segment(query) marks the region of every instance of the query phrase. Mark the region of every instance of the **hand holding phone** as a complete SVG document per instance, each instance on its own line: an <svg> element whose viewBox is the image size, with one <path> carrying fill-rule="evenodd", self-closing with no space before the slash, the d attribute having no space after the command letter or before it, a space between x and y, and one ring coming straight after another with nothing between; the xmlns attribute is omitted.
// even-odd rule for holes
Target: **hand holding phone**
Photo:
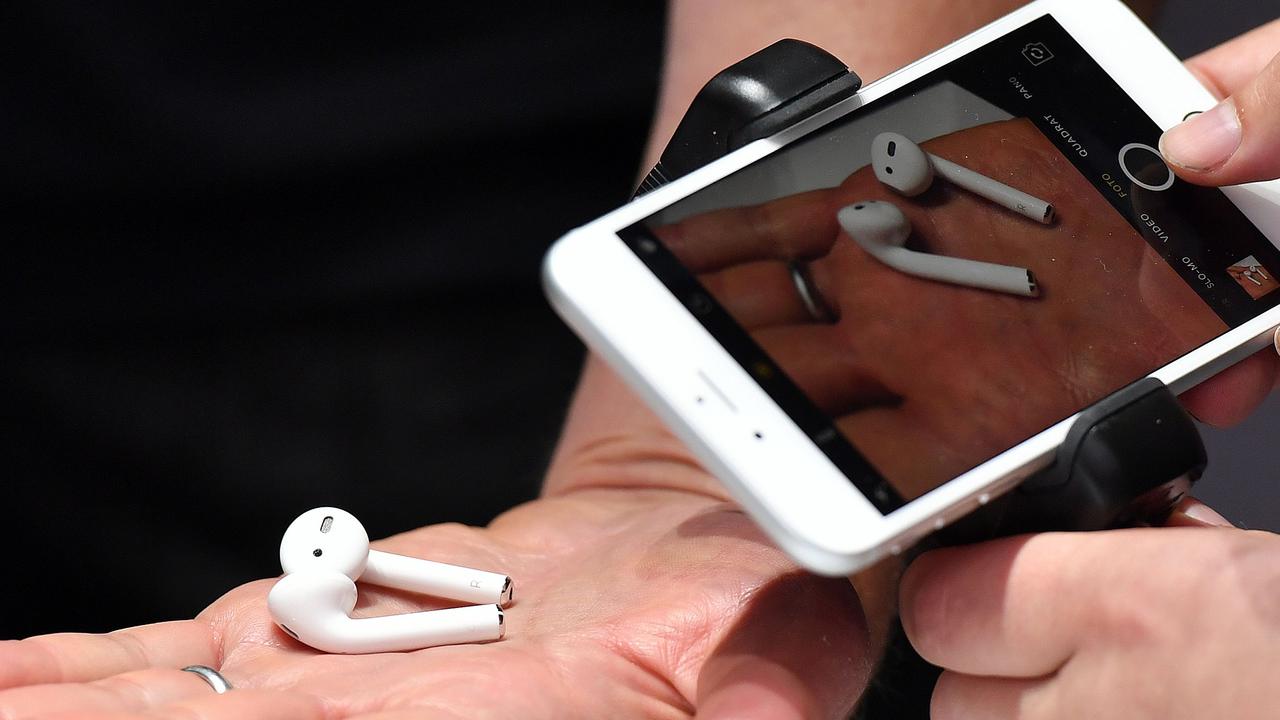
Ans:
<svg viewBox="0 0 1280 720"><path fill-rule="evenodd" d="M959 517L1047 465L1080 410L1142 377L1153 377L1180 393L1267 345L1279 320L1280 212L1273 187L1207 190L1179 182L1156 149L1162 129L1213 101L1122 5L1038 0L978 33L868 87L856 97L772 138L756 142L565 237L550 253L544 269L548 291L564 316L642 394L782 546L814 571L846 573ZM837 222L840 211L866 201L895 205L909 230L896 236L916 258L946 257L1028 270L1038 278L1039 296L1019 297L955 284L955 278L910 271L880 258L855 224ZM928 155L1052 204L1058 217L1033 219L946 182L902 194L874 172L875 143L887 133L906 138Z"/></svg>
<svg viewBox="0 0 1280 720"><path fill-rule="evenodd" d="M1192 117L1165 135L1160 144L1166 158L1178 174L1189 182L1217 186L1271 180L1280 176L1280 108L1280 21L1276 21L1192 59L1188 65L1214 92L1226 97L1212 109Z"/></svg>
<svg viewBox="0 0 1280 720"><path fill-rule="evenodd" d="M1181 528L1131 529L1096 533L1054 533L1006 539L925 553L907 571L902 585L901 614L907 635L925 659L945 669L931 698L934 717L1031 717L1053 720L1084 718L1272 718L1280 700L1273 670L1280 657L1274 638L1276 619L1274 596L1280 573L1272 559L1280 550L1280 536L1199 523L1177 514Z"/></svg>
<svg viewBox="0 0 1280 720"><path fill-rule="evenodd" d="M1280 45L1280 21L1274 21L1193 58L1187 62L1188 68L1219 96L1241 97L1237 100L1222 98L1237 110L1248 106L1252 120L1248 126L1249 140L1245 142L1243 125L1240 142L1229 149L1230 159L1208 160L1209 170L1195 170L1186 165L1192 161L1172 156L1167 138L1176 133L1189 145L1198 146L1201 136L1214 129L1201 127L1195 116L1168 132L1160 144L1170 165L1179 176L1189 182L1213 186L1280 179L1280 155L1273 150L1280 144ZM1212 383L1191 388L1181 398L1200 420L1217 425L1231 425L1239 422L1276 386L1278 361L1275 355L1264 350L1216 377Z"/></svg>

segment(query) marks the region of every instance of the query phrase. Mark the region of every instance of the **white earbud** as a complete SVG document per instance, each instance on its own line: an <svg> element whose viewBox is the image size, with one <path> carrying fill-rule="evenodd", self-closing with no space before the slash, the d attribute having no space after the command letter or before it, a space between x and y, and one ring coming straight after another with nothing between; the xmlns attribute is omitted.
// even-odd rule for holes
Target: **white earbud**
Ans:
<svg viewBox="0 0 1280 720"><path fill-rule="evenodd" d="M305 512L291 523L281 540L280 557L282 569L287 574L314 569L336 570L355 580L470 603L492 603L504 606L511 602L512 586L510 578L505 575L388 553L370 549L368 536L362 524L350 513L334 507L320 507Z"/></svg>
<svg viewBox="0 0 1280 720"><path fill-rule="evenodd" d="M280 562L286 574L271 590L267 602L274 620L289 634L314 648L333 653L395 652L439 645L499 640L504 634L504 619L501 607L511 602L512 582L505 575L371 550L366 530L353 515L337 508L323 506L302 514L287 528L280 546ZM354 620L349 614L356 604L356 580L481 605Z"/></svg>
<svg viewBox="0 0 1280 720"><path fill-rule="evenodd" d="M504 612L495 604L477 605L369 618L352 618L349 614L354 609L357 598L356 584L341 572L317 570L286 575L269 591L268 604L273 619L284 631L305 644L324 652L350 654L410 651L428 647L499 640L504 636Z"/></svg>
<svg viewBox="0 0 1280 720"><path fill-rule="evenodd" d="M912 251L903 247L912 232L909 222L903 213L891 203L876 201L865 201L842 208L838 213L838 221L843 230L863 249L882 263L901 272L928 279L1030 297L1038 297L1039 289L1033 273L1028 269Z"/></svg>
<svg viewBox="0 0 1280 720"><path fill-rule="evenodd" d="M1050 203L945 159L926 152L910 139L898 133L886 132L874 137L871 153L873 170L879 181L907 197L913 197L923 193L930 187L936 174L967 190L1040 223L1050 224L1054 221L1055 209Z"/></svg>

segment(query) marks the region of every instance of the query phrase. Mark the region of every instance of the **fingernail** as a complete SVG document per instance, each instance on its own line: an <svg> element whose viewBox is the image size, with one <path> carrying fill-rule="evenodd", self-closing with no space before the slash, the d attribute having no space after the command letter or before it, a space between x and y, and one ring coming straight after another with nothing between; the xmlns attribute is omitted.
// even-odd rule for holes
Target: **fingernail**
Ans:
<svg viewBox="0 0 1280 720"><path fill-rule="evenodd" d="M1181 510L1184 515L1200 523L1211 526L1222 527L1235 527L1231 522L1204 503L1195 502L1190 504Z"/></svg>
<svg viewBox="0 0 1280 720"><path fill-rule="evenodd" d="M1241 145L1242 130L1236 106L1230 98L1208 111L1195 116L1166 132L1160 140L1160 151L1169 162L1190 170L1203 171L1214 169L1226 163Z"/></svg>

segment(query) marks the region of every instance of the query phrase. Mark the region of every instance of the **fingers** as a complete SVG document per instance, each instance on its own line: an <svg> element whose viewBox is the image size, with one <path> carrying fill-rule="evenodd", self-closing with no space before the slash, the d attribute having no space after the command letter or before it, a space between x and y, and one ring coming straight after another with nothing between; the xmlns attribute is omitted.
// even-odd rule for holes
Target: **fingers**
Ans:
<svg viewBox="0 0 1280 720"><path fill-rule="evenodd" d="M1058 716L1056 705L1051 698L1052 685L1044 681L970 676L945 671L939 678L933 693L930 712L931 720L1028 720Z"/></svg>
<svg viewBox="0 0 1280 720"><path fill-rule="evenodd" d="M171 668L154 668L119 674L92 682L33 685L0 692L0 717L10 720L29 718L173 718L182 720L205 719L247 720L277 718L303 720L324 717L322 704L314 698L290 693L264 692L235 688L222 695L217 695L205 680L193 673Z"/></svg>
<svg viewBox="0 0 1280 720"><path fill-rule="evenodd" d="M757 206L725 209L700 214L654 231L685 266L695 274L714 271L743 263L764 260L812 259L824 255L834 241L838 230L832 190L817 190L786 197Z"/></svg>
<svg viewBox="0 0 1280 720"><path fill-rule="evenodd" d="M316 698L299 694L269 691L241 690L236 689L219 696L208 689L205 695L189 698L157 707L135 711L112 711L98 712L74 711L40 715L40 720L317 720L328 717L322 703Z"/></svg>
<svg viewBox="0 0 1280 720"><path fill-rule="evenodd" d="M212 692L210 686L200 677L190 672L167 668L145 670L117 675L89 683L68 683L33 685L0 692L0 717L12 720L49 714L103 712L137 712L190 698L199 698Z"/></svg>
<svg viewBox="0 0 1280 720"><path fill-rule="evenodd" d="M39 684L84 682L132 671L155 667L179 668L196 664L216 665L217 653L211 627L204 622L191 620L146 625L101 635L68 633L39 636L24 640L0 642L0 688Z"/></svg>
<svg viewBox="0 0 1280 720"><path fill-rule="evenodd" d="M778 325L815 323L801 298L796 284L786 263L770 261L749 263L736 267L702 275L699 280L707 290L742 327L749 329Z"/></svg>
<svg viewBox="0 0 1280 720"><path fill-rule="evenodd" d="M1228 426L1241 422L1264 401L1275 385L1280 367L1280 359L1273 348L1268 348L1223 371L1209 380L1182 394L1180 399L1189 412L1203 422L1218 426Z"/></svg>
<svg viewBox="0 0 1280 720"><path fill-rule="evenodd" d="M744 611L706 661L699 676L696 693L697 717L706 719L731 718L738 720L767 719L847 718L869 676L871 664L867 655L867 627L852 586L845 579L820 579L800 572L783 577L755 592Z"/></svg>
<svg viewBox="0 0 1280 720"><path fill-rule="evenodd" d="M1053 533L1035 536L1004 539L967 547L942 549L924 554L909 567L900 589L901 618L907 635L921 656L933 664L966 674L1034 679L1055 672L1075 651L1090 612L1097 610L1083 594L1092 585L1077 575L1081 564L1083 537L1072 543L1060 542Z"/></svg>
<svg viewBox="0 0 1280 720"><path fill-rule="evenodd" d="M1031 679L1055 674L1081 650L1152 639L1199 611L1203 598L1194 594L1194 589L1219 580L1224 562L1235 562L1249 536L1238 531L1200 528L1133 529L1090 533L1051 533L1007 539L925 553L908 568L900 589L900 613L905 632L922 657L943 668L968 675Z"/></svg>
<svg viewBox="0 0 1280 720"><path fill-rule="evenodd" d="M1211 110L1190 119L1167 132L1160 141L1161 150L1180 177L1195 184L1222 186L1280 178L1280 154L1274 151L1280 144L1280 38L1280 25L1274 24L1256 33L1248 35L1197 64L1212 78L1216 78L1231 88L1230 95ZM1261 56L1271 59L1252 78L1238 85L1241 68L1253 69Z"/></svg>

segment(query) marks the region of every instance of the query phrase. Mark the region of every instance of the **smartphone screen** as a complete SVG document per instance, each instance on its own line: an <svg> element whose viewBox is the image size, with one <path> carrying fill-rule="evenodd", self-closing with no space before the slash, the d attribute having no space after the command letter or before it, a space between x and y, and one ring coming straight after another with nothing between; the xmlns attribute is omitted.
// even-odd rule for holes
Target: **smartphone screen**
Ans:
<svg viewBox="0 0 1280 720"><path fill-rule="evenodd" d="M890 512L1280 303L1280 253L1220 191L1177 181L1156 150L1161 130L1048 14L775 152L623 231L620 236L881 512ZM852 238L837 219L842 209L871 201L893 204L905 219L907 250L1026 269L1035 279L1037 295L1019 295L919 277L889 265ZM940 176L911 198L877 179L871 149L883 133L899 133L927 152L1052 204L1054 219L1046 224L997 204Z"/></svg>

